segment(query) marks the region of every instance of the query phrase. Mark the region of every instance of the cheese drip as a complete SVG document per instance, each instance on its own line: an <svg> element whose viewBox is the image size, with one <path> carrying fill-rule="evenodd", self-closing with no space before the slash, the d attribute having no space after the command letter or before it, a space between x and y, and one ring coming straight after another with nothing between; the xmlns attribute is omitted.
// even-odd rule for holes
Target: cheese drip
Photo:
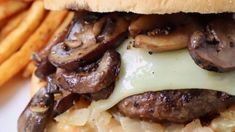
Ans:
<svg viewBox="0 0 235 132"><path fill-rule="evenodd" d="M235 72L221 73L211 72L203 69L196 65L186 49L174 51L159 53L150 54L146 51L142 49L137 48L133 48L127 49L128 43L130 43L131 39L127 39L121 46L118 51L121 55L121 68L119 76L116 82L114 91L108 99L92 103L91 108L95 111L104 111L112 107L120 101L125 98L129 96L150 91L159 91L173 89L189 89L194 88L207 89L225 92L231 95L235 95Z"/></svg>

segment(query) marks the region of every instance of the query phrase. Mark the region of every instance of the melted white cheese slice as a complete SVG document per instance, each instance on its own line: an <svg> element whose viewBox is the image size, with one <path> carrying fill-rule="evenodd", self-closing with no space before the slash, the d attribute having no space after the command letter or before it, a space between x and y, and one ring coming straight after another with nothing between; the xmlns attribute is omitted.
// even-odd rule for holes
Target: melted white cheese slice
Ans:
<svg viewBox="0 0 235 132"><path fill-rule="evenodd" d="M107 99L92 103L91 107L96 111L104 111L110 108L116 104L123 99L129 96L149 91L158 91L172 89L189 89L193 88L208 89L226 92L232 95L235 95L235 72L223 73L210 72L201 68L195 64L193 60L186 49L182 50L167 52L159 53L155 53L151 55L146 51L142 49L136 48L132 48L127 51L127 45L132 40L128 39L118 50L121 55L121 70L119 75L118 80L115 85L115 88L111 96Z"/></svg>

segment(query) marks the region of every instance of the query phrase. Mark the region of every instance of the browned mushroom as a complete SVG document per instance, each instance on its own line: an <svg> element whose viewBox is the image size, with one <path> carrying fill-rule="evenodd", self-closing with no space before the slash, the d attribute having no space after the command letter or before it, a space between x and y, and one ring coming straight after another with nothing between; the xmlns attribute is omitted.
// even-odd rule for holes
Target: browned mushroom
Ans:
<svg viewBox="0 0 235 132"><path fill-rule="evenodd" d="M87 70L80 70L77 72L71 71L67 71L63 69L58 69L57 74L56 73L57 78L58 86L66 91L70 91L74 93L84 94L87 93L94 93L99 91L102 89L109 87L115 80L119 72L120 68L120 62L121 62L119 53L113 50L108 50L104 55L96 64L92 64L92 66L87 66L90 68L84 68Z"/></svg>
<svg viewBox="0 0 235 132"><path fill-rule="evenodd" d="M81 96L75 93L65 92L61 92L63 93L55 93L54 96L55 104L54 102L53 117L54 117L63 113L71 107L73 106L74 102L78 101L80 97Z"/></svg>
<svg viewBox="0 0 235 132"><path fill-rule="evenodd" d="M83 66L97 60L101 56L103 55L106 50L113 48L120 44L120 42L124 40L128 26L128 22L122 17L115 14L111 14L101 18L95 22L88 22L84 21L84 17L79 17L73 26L66 40L58 44L53 47L49 56L50 62L57 67L69 70L73 70L80 66Z"/></svg>
<svg viewBox="0 0 235 132"><path fill-rule="evenodd" d="M77 93L72 93L68 91L64 91L64 90L59 88L57 84L57 80L55 79L55 75L50 75L52 76L47 77L48 84L47 89L48 93L54 94L53 95L54 99L54 103L52 116L54 117L65 112L67 110L74 104L74 102L79 100L80 99L80 95L76 94Z"/></svg>
<svg viewBox="0 0 235 132"><path fill-rule="evenodd" d="M66 36L68 32L70 25L65 29L65 30L57 35L47 46L47 47L44 48L40 53L36 54L33 55L33 59L36 63L37 68L35 72L35 75L41 79L46 79L47 76L55 72L56 71L56 67L55 67L49 62L48 57L49 54L52 47L53 46L57 44L58 43L62 42Z"/></svg>
<svg viewBox="0 0 235 132"><path fill-rule="evenodd" d="M41 79L45 79L48 75L52 74L56 71L56 67L53 66L49 61L47 57L40 57L40 60L43 60L39 62L39 60L36 64L36 68L37 67L35 71L35 75L39 78ZM39 59L39 56L38 57Z"/></svg>
<svg viewBox="0 0 235 132"><path fill-rule="evenodd" d="M33 97L25 109L20 116L19 120L18 121L18 132L40 132L44 131L45 128L47 123L51 118L52 112L53 111L54 99L52 94L48 93L46 88L41 88Z"/></svg>
<svg viewBox="0 0 235 132"><path fill-rule="evenodd" d="M185 48L187 47L187 44L190 38L190 35L199 28L198 24L193 20L191 16L184 14L172 14L170 15L154 15L142 16L133 22L131 24L129 28L130 33L135 37L135 47L140 47L152 52L158 52L174 50Z"/></svg>
<svg viewBox="0 0 235 132"><path fill-rule="evenodd" d="M63 91L60 91L54 81L53 77L49 77L47 78L48 82L48 84L45 88L40 88L38 92L34 95L29 103L25 109L20 116L18 122L18 131L21 132L43 132L48 122L49 121L55 116L64 112L72 106L74 101L78 100L80 96L80 95L67 92ZM59 98L58 95L62 95Z"/></svg>
<svg viewBox="0 0 235 132"><path fill-rule="evenodd" d="M136 20L135 18L131 23L129 27L129 31L132 37L134 37L141 33L144 33L152 29L156 28L156 25L164 25L163 21L162 20L164 16L160 15L141 15L143 16L139 16Z"/></svg>
<svg viewBox="0 0 235 132"><path fill-rule="evenodd" d="M109 86L106 88L104 88L99 91L95 93L89 94L85 94L85 97L92 101L93 100L98 101L96 100L106 99L110 96L114 89L114 84L111 84L111 86Z"/></svg>
<svg viewBox="0 0 235 132"><path fill-rule="evenodd" d="M205 69L212 71L221 72L225 72L230 71L235 69L235 21L231 20L214 20L207 25L205 31L203 32L199 31L194 33L191 37L191 40L188 46L189 51L196 64Z"/></svg>

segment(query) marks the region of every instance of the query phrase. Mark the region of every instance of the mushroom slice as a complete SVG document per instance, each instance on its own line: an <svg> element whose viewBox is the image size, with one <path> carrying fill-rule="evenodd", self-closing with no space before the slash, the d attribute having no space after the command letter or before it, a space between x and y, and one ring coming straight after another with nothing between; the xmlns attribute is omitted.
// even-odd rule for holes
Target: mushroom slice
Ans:
<svg viewBox="0 0 235 132"><path fill-rule="evenodd" d="M41 88L33 97L25 109L20 116L19 120L18 121L18 131L21 132L33 132L37 131L41 132L44 131L45 128L48 121L50 120L53 108L54 102L54 100L53 95L48 93L46 88Z"/></svg>
<svg viewBox="0 0 235 132"><path fill-rule="evenodd" d="M47 57L43 57L39 59L42 59L40 60L42 61L37 63L36 61L36 67L37 67L35 71L35 74L38 78L43 79L44 79L51 74L53 74L56 70L56 69L49 61Z"/></svg>
<svg viewBox="0 0 235 132"><path fill-rule="evenodd" d="M55 78L55 74L52 75L48 77L47 78L48 83L47 88L48 93L53 94L54 99L54 103L52 117L54 117L65 112L67 110L72 106L73 106L74 102L80 99L80 95L76 94L77 93L72 93L68 91L64 91L64 90L59 88L56 81L58 81Z"/></svg>
<svg viewBox="0 0 235 132"><path fill-rule="evenodd" d="M149 22L144 21L145 24L150 25L151 25L152 29L150 30L148 26L148 28L144 27L140 27L138 28L143 28L141 32L146 32L143 34L137 35L135 38L135 46L141 48L143 48L149 51L154 52L159 52L175 50L185 48L187 47L187 44L190 38L190 36L193 32L199 28L198 24L194 22L192 18L190 16L182 14L175 14L171 15L161 16L157 15L151 15L151 21ZM155 22L153 25L152 18Z"/></svg>
<svg viewBox="0 0 235 132"><path fill-rule="evenodd" d="M111 14L101 18L94 23L88 23L84 22L83 18L79 18L73 26L71 30L71 33L65 41L58 44L53 47L49 56L49 59L52 64L57 67L69 70L73 70L79 67L79 66L83 66L99 59L103 55L105 51L116 47L123 41L127 34L126 33L128 26L128 22L121 16L115 14Z"/></svg>
<svg viewBox="0 0 235 132"><path fill-rule="evenodd" d="M101 90L102 89L109 87L115 80L119 72L120 68L120 64L121 62L119 53L113 50L108 50L101 59L95 64L90 64L93 66L88 65L89 68L83 67L87 70L81 70L81 69L77 72L71 71L67 71L63 69L58 69L57 74L56 73L57 78L58 86L64 90L67 91L74 93L84 94L89 93L95 93Z"/></svg>
<svg viewBox="0 0 235 132"><path fill-rule="evenodd" d="M85 94L84 96L90 100L92 101L93 100L97 101L102 99L106 99L110 96L114 89L114 83L112 84L106 88L102 89L99 91L95 93L89 94Z"/></svg>
<svg viewBox="0 0 235 132"><path fill-rule="evenodd" d="M201 68L206 69L212 71L221 72L225 72L230 71L235 69L235 21L231 20L220 20L218 19L211 22L207 25L205 30L204 32L198 31L194 33L191 37L190 43L189 43L188 47L190 54L194 60L196 64L198 64Z"/></svg>
<svg viewBox="0 0 235 132"><path fill-rule="evenodd" d="M134 37L138 35L139 33L143 33L150 30L155 28L157 24L158 25L164 25L163 21L160 19L162 19L165 17L161 15L142 15L138 17L138 18L131 22L130 26L129 27L129 31L132 37Z"/></svg>
<svg viewBox="0 0 235 132"><path fill-rule="evenodd" d="M55 83L55 79L51 76L47 78L48 83L47 87L41 88L39 90L32 98L31 100L25 109L20 116L18 120L18 131L21 132L43 132L48 122L49 121L55 116L64 112L72 106L74 101L78 100L80 96L81 95L70 93L71 92L60 91Z"/></svg>
<svg viewBox="0 0 235 132"><path fill-rule="evenodd" d="M72 107L75 101L79 100L80 97L81 96L75 93L61 92L63 93L56 93L54 94L55 100L55 102L53 112L53 117L54 117L63 113L71 107Z"/></svg>
<svg viewBox="0 0 235 132"><path fill-rule="evenodd" d="M182 33L184 32L178 33L180 32L176 32L169 35L160 36L156 36L138 35L135 39L135 47L139 48L143 48L151 52L161 52L174 50L181 49L186 47L190 36L188 33Z"/></svg>

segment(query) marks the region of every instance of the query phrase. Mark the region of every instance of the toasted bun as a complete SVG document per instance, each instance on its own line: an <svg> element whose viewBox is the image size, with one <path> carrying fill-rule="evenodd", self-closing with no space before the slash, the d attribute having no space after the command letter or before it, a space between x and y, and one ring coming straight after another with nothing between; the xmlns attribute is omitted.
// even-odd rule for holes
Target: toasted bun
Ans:
<svg viewBox="0 0 235 132"><path fill-rule="evenodd" d="M142 14L162 14L173 13L182 12L189 13L187 12L208 13L214 13L231 12L235 12L235 0L44 0L46 8L52 10L72 9L73 10L86 10L96 12L112 12L116 11L125 12L132 12Z"/></svg>

